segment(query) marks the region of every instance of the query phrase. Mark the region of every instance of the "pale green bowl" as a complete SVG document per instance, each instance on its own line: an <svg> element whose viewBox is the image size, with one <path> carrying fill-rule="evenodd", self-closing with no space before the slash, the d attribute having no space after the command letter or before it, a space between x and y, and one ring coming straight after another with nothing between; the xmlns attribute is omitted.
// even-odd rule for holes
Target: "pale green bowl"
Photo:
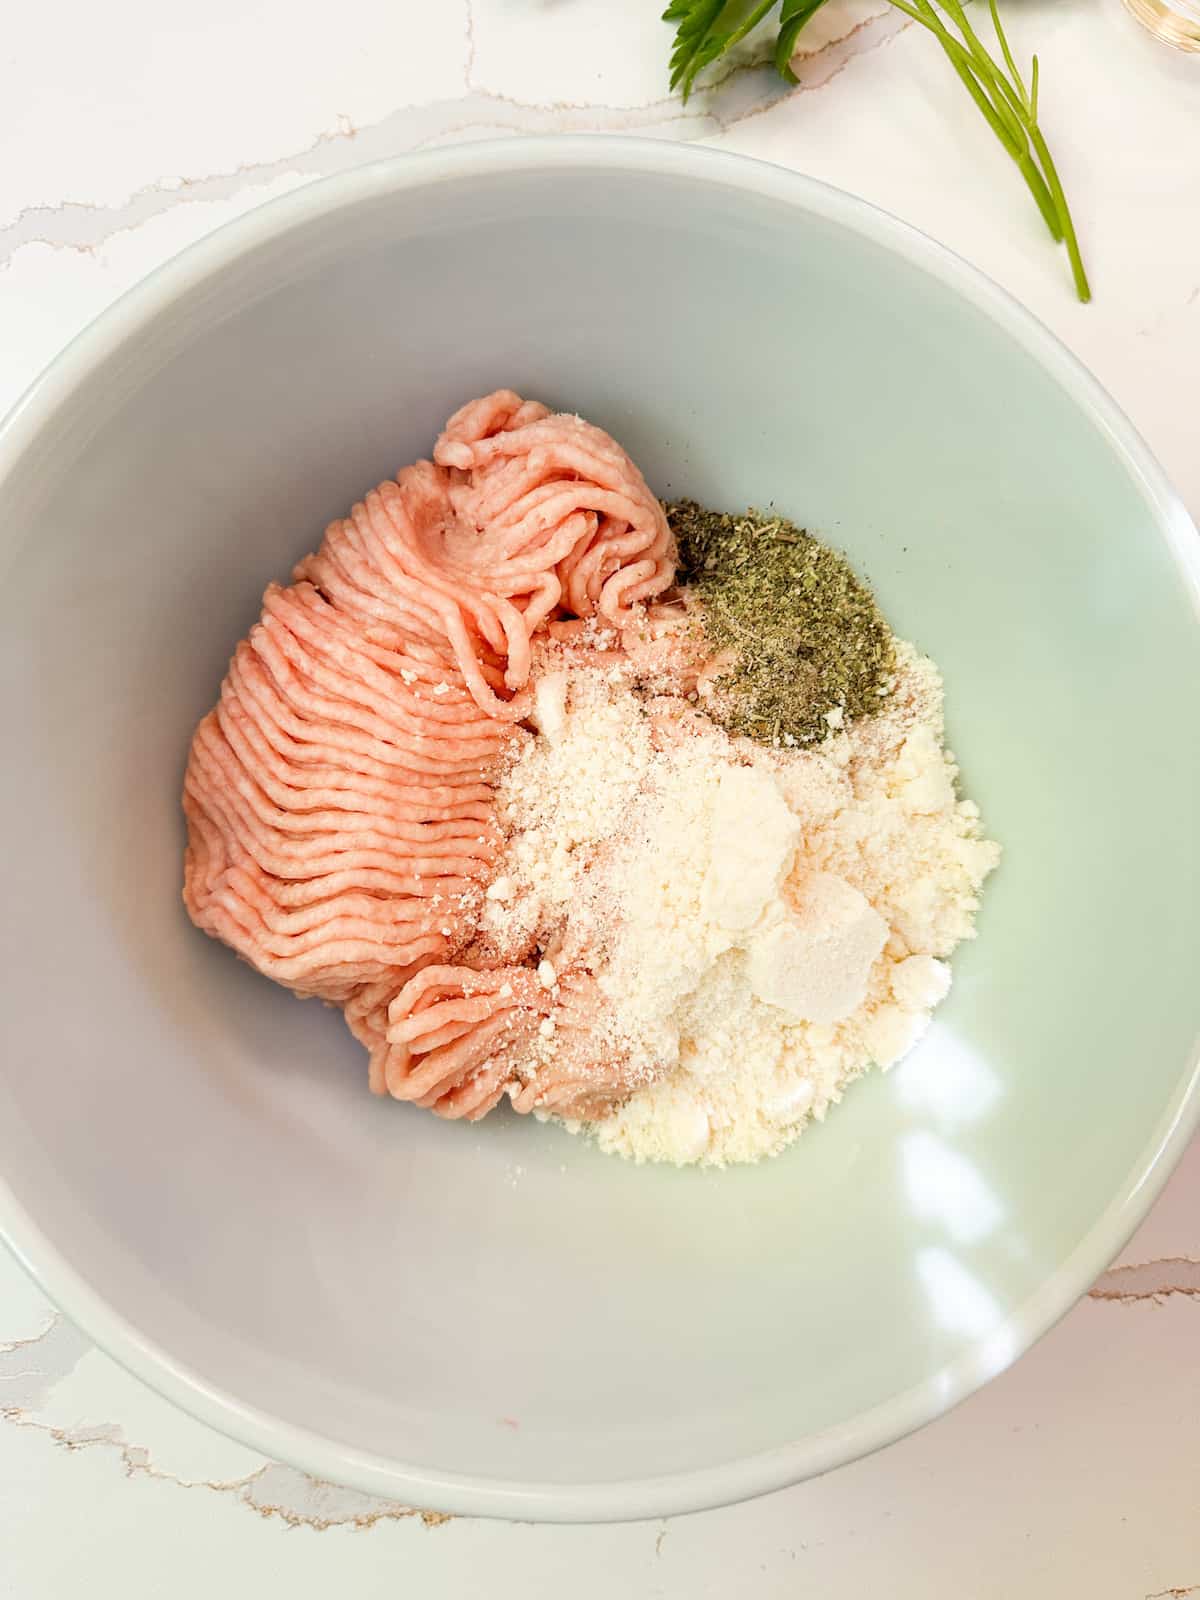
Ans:
<svg viewBox="0 0 1200 1600"><path fill-rule="evenodd" d="M461 148L352 173L280 200L205 241L146 282L70 348L11 417L0 441L3 1003L0 1013L0 1220L18 1252L72 1317L116 1356L181 1405L261 1449L361 1488L439 1510L562 1519L646 1516L728 1502L839 1464L935 1416L1009 1363L1086 1289L1142 1216L1197 1120L1198 547L1193 527L1144 447L1110 401L1054 340L997 289L927 240L859 202L772 168L686 147L592 139ZM732 507L770 501L852 553L896 625L944 667L953 748L1005 856L933 1033L902 1067L856 1085L836 1115L775 1162L722 1174L631 1167L528 1120L456 1126L366 1094L364 1061L335 1015L290 999L189 928L180 905L179 781L187 742L262 591L362 489L428 448L441 419L464 399L503 383L589 415L628 445L658 489Z"/></svg>

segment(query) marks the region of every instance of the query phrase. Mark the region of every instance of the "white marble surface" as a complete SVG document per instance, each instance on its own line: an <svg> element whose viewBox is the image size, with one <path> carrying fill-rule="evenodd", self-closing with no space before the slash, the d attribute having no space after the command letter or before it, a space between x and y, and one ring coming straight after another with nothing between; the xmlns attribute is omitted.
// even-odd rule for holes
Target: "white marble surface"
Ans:
<svg viewBox="0 0 1200 1600"><path fill-rule="evenodd" d="M1076 211L1097 300L1081 308L1015 176L935 51L880 0L834 0L810 34L796 91L749 67L684 109L664 93L667 36L651 0L250 0L173 8L126 0L98 7L70 1L6 12L0 60L0 410L89 318L171 253L265 198L365 159L487 134L617 130L707 141L792 166L865 196L920 226L991 273L1048 322L1117 395L1200 514L1200 63L1152 43L1111 0L1005 0L1016 42L1042 54L1044 113ZM7 1259L0 1256L0 1595L36 1600L82 1595L207 1597L220 1585L307 1600L342 1584L353 1595L775 1596L1133 1600L1200 1593L1200 1146L1194 1146L1143 1228L1090 1295L1018 1365L941 1422L867 1460L763 1501L703 1516L615 1528L551 1528L423 1518L266 1462L177 1413L89 1346Z"/></svg>

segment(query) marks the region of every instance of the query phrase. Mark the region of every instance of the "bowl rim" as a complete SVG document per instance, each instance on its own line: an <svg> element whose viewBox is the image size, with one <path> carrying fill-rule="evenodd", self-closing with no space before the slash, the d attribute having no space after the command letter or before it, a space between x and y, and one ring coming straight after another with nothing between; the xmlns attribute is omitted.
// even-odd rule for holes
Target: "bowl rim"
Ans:
<svg viewBox="0 0 1200 1600"><path fill-rule="evenodd" d="M890 1444L952 1408L1013 1362L1064 1315L1119 1252L1148 1211L1200 1123L1200 1037L1150 1138L1112 1200L1059 1268L994 1331L923 1382L833 1428L760 1453L677 1474L569 1484L523 1482L432 1470L351 1447L255 1408L178 1362L115 1309L57 1249L0 1174L0 1236L49 1297L107 1354L185 1412L246 1445L318 1476L425 1511L555 1522L592 1522L644 1519L709 1509L789 1486ZM884 246L971 303L1027 351L1094 423L1140 486L1200 623L1200 534L1152 452L1100 383L1036 317L986 275L909 224L844 191L764 160L687 143L609 135L553 135L482 141L389 158L313 182L253 209L195 242L126 292L71 340L0 422L0 491L26 451L82 382L178 297L263 244L315 218L379 197L485 174L589 172L685 179L720 189L734 189L819 216Z"/></svg>

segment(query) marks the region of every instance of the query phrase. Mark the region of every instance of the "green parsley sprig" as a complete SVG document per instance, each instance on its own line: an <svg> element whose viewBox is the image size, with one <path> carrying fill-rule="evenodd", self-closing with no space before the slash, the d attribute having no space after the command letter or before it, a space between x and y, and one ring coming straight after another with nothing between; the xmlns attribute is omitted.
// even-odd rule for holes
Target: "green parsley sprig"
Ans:
<svg viewBox="0 0 1200 1600"><path fill-rule="evenodd" d="M1092 297L1075 229L1060 177L1038 120L1039 68L1037 55L1032 57L1028 86L1015 61L994 0L987 0L999 58L982 42L960 0L940 0L940 10L928 0L889 0L890 4L932 34L998 140L1016 164L1054 240L1065 244L1078 299L1084 303ZM662 18L677 28L670 63L672 89L681 88L685 103L701 71L728 53L778 7L778 28L773 52L776 69L787 81L797 82L790 65L800 32L827 0L670 0Z"/></svg>

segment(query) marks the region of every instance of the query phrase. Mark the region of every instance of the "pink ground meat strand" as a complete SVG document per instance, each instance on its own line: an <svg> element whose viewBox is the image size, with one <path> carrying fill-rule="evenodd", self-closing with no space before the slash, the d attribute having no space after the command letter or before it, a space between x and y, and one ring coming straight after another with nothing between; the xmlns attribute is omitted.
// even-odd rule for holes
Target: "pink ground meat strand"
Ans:
<svg viewBox="0 0 1200 1600"><path fill-rule="evenodd" d="M183 899L193 921L277 983L341 1006L350 1029L368 1050L370 1087L452 1117L482 1117L509 1088L519 1110L546 1107L572 1116L606 1106L627 1091L619 1065L594 1061L587 1048L595 989L585 972L567 976L552 999L526 966L481 970L464 961L499 845L491 781L530 706L531 637L547 621L596 614L621 627L674 580L674 550L664 514L631 460L604 431L503 390L465 406L450 419L429 461L406 468L327 529L319 550L298 563L290 586L269 585L259 621L234 653L217 705L202 719L192 741L182 798L188 826ZM571 1045L534 1087L516 1077L530 1041L547 1016Z"/></svg>

